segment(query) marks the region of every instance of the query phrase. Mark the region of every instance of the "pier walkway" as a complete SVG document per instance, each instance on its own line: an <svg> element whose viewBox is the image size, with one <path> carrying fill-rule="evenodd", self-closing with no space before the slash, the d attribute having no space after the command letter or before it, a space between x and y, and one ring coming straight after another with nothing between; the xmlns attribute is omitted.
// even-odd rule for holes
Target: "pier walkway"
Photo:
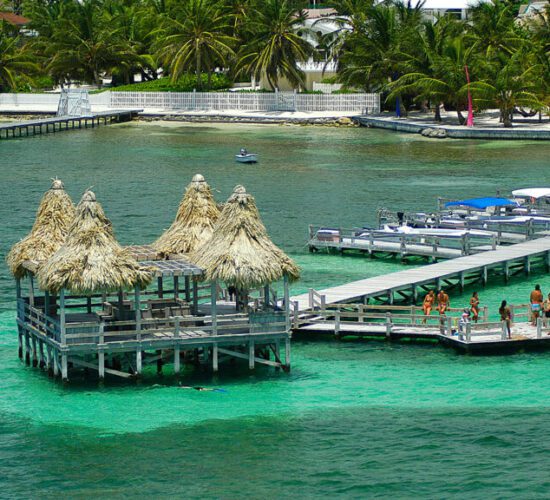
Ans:
<svg viewBox="0 0 550 500"><path fill-rule="evenodd" d="M530 322L530 304L510 305L512 324L510 335L505 322L490 321L488 308L484 307L480 313L478 323L470 322L464 323L459 319L463 308L451 308L442 316L436 314L425 316L420 306L395 306L352 304L332 305L316 312L305 319L294 318L293 331L298 334L313 335L330 335L340 339L345 337L364 338L384 338L388 340L431 340L454 348L459 351L476 352L514 351L525 348L550 348L550 320L546 318L539 318L535 327Z"/></svg>
<svg viewBox="0 0 550 500"><path fill-rule="evenodd" d="M135 116L143 110L140 109L117 109L98 112L94 112L88 115L80 116L57 116L49 118L36 119L19 122L14 122L0 123L0 139L6 139L39 135L46 133L54 133L68 130L86 128L94 128L102 123L106 125L114 122L117 123L131 120Z"/></svg>
<svg viewBox="0 0 550 500"><path fill-rule="evenodd" d="M416 302L419 289L425 289L458 286L463 289L465 283L479 280L482 284L486 284L490 275L501 275L507 281L510 276L524 271L528 275L534 266L543 267L548 270L550 266L550 237L545 237L477 254L461 257L446 261L353 282L318 291L312 289L307 293L291 297L290 300L294 307L294 313L310 310L323 305L358 302L367 303L369 298L393 304L395 299Z"/></svg>

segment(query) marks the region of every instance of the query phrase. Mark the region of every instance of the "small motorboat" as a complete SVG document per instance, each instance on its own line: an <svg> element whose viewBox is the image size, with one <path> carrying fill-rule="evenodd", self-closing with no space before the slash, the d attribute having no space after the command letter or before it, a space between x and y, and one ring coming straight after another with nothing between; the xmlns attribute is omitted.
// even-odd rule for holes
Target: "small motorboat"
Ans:
<svg viewBox="0 0 550 500"><path fill-rule="evenodd" d="M240 163L257 163L258 159L258 155L254 153L249 153L246 149L242 148L239 154L235 155L235 160Z"/></svg>

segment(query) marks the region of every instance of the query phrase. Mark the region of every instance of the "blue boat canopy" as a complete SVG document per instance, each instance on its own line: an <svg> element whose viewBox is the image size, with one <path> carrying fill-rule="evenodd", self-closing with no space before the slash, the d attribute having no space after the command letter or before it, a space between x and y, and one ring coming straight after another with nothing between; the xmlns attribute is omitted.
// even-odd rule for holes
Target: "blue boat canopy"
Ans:
<svg viewBox="0 0 550 500"><path fill-rule="evenodd" d="M504 198L492 197L486 197L482 198L477 198L447 202L444 207L459 206L465 206L480 209L485 209L489 207L498 206L517 206L517 203L509 199Z"/></svg>

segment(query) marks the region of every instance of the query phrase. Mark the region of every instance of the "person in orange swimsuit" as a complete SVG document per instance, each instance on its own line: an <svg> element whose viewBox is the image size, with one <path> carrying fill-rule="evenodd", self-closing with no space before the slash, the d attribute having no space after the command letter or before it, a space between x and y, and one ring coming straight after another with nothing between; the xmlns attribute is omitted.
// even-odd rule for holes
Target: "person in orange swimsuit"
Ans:
<svg viewBox="0 0 550 500"><path fill-rule="evenodd" d="M470 307L472 314L472 320L476 323L478 322L479 314L480 308L479 310L479 305L480 301L478 296L478 292L473 292L472 296L470 300Z"/></svg>
<svg viewBox="0 0 550 500"><path fill-rule="evenodd" d="M430 290L426 296L425 296L422 307L424 316L429 316L433 307L433 305L435 301L435 295L433 290ZM423 322L425 325L426 319L428 318L424 317Z"/></svg>
<svg viewBox="0 0 550 500"><path fill-rule="evenodd" d="M449 297L442 288L437 295L438 305L438 311L440 315L444 315L450 306L450 301Z"/></svg>

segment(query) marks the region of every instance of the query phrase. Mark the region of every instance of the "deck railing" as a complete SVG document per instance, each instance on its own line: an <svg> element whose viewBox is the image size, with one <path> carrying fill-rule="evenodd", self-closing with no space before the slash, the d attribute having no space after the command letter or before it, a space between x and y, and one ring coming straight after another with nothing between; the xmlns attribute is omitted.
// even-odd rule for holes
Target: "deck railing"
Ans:
<svg viewBox="0 0 550 500"><path fill-rule="evenodd" d="M330 228L313 225L309 225L309 247L321 247L353 248L367 250L383 250L381 242L394 243L395 251L404 255L408 253L414 254L423 253L436 256L443 250L456 250L463 256L487 250L496 249L498 238L493 234L482 235L466 233L460 236L448 235L430 235L420 234L394 233L379 230L355 228ZM389 247L386 251L393 251Z"/></svg>
<svg viewBox="0 0 550 500"><path fill-rule="evenodd" d="M287 332L286 318L283 312L269 311L247 314L241 313L217 315L214 322L212 316L177 316L166 318L144 318L122 321L106 321L98 319L98 321L68 322L63 327L57 319L46 315L39 309L22 301L18 301L18 320L20 324L63 346L74 346L78 344L107 344L111 342L152 341L166 339L187 339L195 336L204 337L229 335L274 334Z"/></svg>

